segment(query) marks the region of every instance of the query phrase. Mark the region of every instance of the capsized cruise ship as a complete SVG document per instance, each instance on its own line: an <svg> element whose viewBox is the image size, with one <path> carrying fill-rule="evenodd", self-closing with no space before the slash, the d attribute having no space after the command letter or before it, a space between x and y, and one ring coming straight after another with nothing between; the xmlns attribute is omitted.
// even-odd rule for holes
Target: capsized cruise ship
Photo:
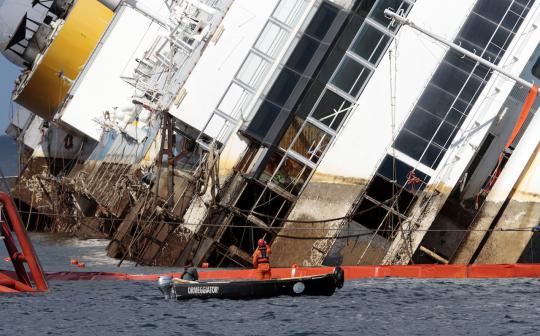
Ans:
<svg viewBox="0 0 540 336"><path fill-rule="evenodd" d="M0 51L22 71L13 88L14 112L8 131L24 148L22 170L13 192L28 223L37 223L33 229L72 233L84 237L110 237L109 256L150 265L181 265L189 259L214 266L248 266L258 239L263 237L272 244L274 266L291 266L439 263L495 263L540 262L540 244L533 228L540 223L540 123L536 82L540 81L540 1L529 0L161 0L0 0Z"/></svg>

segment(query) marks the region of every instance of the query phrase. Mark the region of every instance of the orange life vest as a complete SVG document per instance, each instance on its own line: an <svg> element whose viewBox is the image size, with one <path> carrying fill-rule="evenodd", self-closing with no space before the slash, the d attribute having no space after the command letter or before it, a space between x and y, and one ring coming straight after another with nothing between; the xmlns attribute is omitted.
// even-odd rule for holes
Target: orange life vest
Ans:
<svg viewBox="0 0 540 336"><path fill-rule="evenodd" d="M265 263L269 263L269 258L266 247L258 247L259 253L257 257L257 264Z"/></svg>

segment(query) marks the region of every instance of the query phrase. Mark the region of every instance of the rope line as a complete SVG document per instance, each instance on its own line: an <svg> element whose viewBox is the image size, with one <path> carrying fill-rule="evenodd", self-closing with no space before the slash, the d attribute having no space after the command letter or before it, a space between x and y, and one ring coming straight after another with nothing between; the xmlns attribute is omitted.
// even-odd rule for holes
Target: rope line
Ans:
<svg viewBox="0 0 540 336"><path fill-rule="evenodd" d="M520 228L515 228L481 229L402 229L407 232L413 232L417 231L424 232L475 232L473 231L482 232L536 232L536 226L532 227ZM222 227L222 224L210 223L184 223L176 221L144 220L139 220L140 223L160 223L173 225L186 226L217 227ZM342 228L324 228L304 227L301 226L288 229L293 230L313 230L336 231L340 231ZM250 225L243 225L231 224L226 227L239 228L258 228L260 227L254 224ZM66 217L64 214L40 213L40 215ZM117 218L100 218L107 221L122 221L125 219ZM78 218L89 219L94 219L99 218L91 216L78 216ZM268 227L269 231L280 229L283 229L280 227ZM360 229L357 230L364 233L368 231L373 232L371 229ZM380 229L379 232L392 232L392 229ZM35 212L25 211L19 211L19 213L27 214L31 213L35 215ZM355 232L355 229L349 229L349 231ZM304 222L308 224L312 222Z"/></svg>

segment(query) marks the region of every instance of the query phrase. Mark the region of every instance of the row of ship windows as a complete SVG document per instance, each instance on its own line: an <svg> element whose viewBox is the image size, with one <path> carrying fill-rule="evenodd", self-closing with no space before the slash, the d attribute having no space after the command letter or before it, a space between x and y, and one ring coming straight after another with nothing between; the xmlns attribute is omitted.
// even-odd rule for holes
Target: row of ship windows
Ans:
<svg viewBox="0 0 540 336"><path fill-rule="evenodd" d="M254 93L262 84L274 60L283 49L291 33L292 28L298 23L308 6L308 0L281 0L277 5L262 31L226 92L203 130L205 135L221 143L225 142L240 119L244 118L247 109L253 98Z"/></svg>
<svg viewBox="0 0 540 336"><path fill-rule="evenodd" d="M436 72L395 143L397 149L431 167L437 166L466 115L478 92L482 89L489 72L486 68L473 64L449 52L448 56ZM364 84L369 79L372 69L350 56L345 56L331 81L338 89L333 91L332 86L326 88L311 113L312 118L334 130L338 129L347 114L352 103L350 98L359 95ZM483 14L472 13L457 41L471 51L483 50L482 55L492 61L498 62L512 37L512 33L505 28L514 28L520 24L524 13L506 12L504 30L490 22L497 19L497 11L501 11L501 6L495 6L493 11L484 13L481 9L482 5L474 8ZM260 177L263 182L271 181L293 194L297 194L311 174L312 167L280 151L274 151ZM332 137L308 121L303 127L302 119L296 118L281 141L279 146L283 151L292 150L316 164ZM364 24L351 47L351 52L376 66L392 38L373 25ZM397 171L393 170L392 175L410 172L413 168L394 158L387 156L376 175L376 184L379 188L367 188L372 200L384 202L382 195L389 195L389 186L395 184L396 176L389 176L387 166L390 161L402 168ZM281 91L275 91L267 97L271 100L265 103L268 115L279 113L279 107L272 103L284 104L288 90L286 85L298 81L299 73L285 69L277 80L283 83ZM406 209L414 199L415 190L404 189L401 193L399 209ZM321 33L311 32L311 36L306 35L298 42L307 46L304 50L315 50L318 42L311 37ZM381 1L380 8L387 8L391 2L398 8L411 6L406 2L400 1ZM384 24L391 31L395 29L383 15L375 15L371 18L378 23ZM479 26L487 29L481 30L484 40L468 33ZM421 182L419 188L427 183L429 176L416 170L416 176L421 175ZM396 181L401 186L407 185L402 178ZM299 59L309 60L309 52ZM297 70L303 71L302 66L298 66ZM308 64L307 60L299 63ZM487 47L479 48L483 44ZM273 113L268 109L275 109Z"/></svg>
<svg viewBox="0 0 540 336"><path fill-rule="evenodd" d="M490 70L452 51L448 51L404 125L394 143L393 147L408 156L433 169L437 168L463 122L491 74ZM391 237L396 224L415 200L417 191L429 180L429 176L391 156L387 155L366 190L365 195L359 205L360 214L355 217L355 221L373 229L384 229L379 232L382 236ZM527 13L531 1L513 1L507 0L499 1L479 0L460 31L455 42L496 64L501 58ZM370 208L375 205L385 205L389 197L393 198L394 209ZM395 175L413 174L414 180L399 178ZM392 175L388 174L390 164L392 168Z"/></svg>
<svg viewBox="0 0 540 336"><path fill-rule="evenodd" d="M370 76L372 71L355 60L348 56L344 56L339 66L332 77L331 84L325 88L306 119L296 117L279 142L279 149L273 152L261 174L259 179L264 182L271 182L294 195L298 194L311 174L313 168L325 151L333 135L321 129L327 127L329 132L337 131L350 111L353 104L354 96L358 95ZM375 67L391 41L391 37L367 22L364 22L348 50L369 62ZM280 105L284 104L290 89L286 88L294 85L297 73L284 68L276 82L282 82L281 91L273 90L266 96L267 100L261 106L267 115L271 116L279 113ZM384 16L383 11L388 7L395 8L403 14L407 13L411 6L407 1L399 0L380 0L375 4L368 17L382 27L386 27L392 33L398 27ZM322 31L318 35L307 30L307 39L313 40L313 37L324 38ZM346 83L354 89L345 88ZM344 91L350 95L343 94Z"/></svg>
<svg viewBox="0 0 540 336"><path fill-rule="evenodd" d="M335 90L325 90L320 97L318 103L312 112L312 117L336 131L345 117L352 102L366 83L380 58L388 46L391 39L390 32L383 34L380 27L376 28L372 25L365 23L359 31L350 47L350 51L374 66L370 69L348 56L344 57L338 69L331 80ZM310 25L276 80L274 85L260 106L254 122L248 127L254 132L262 134L266 133L288 98L292 90L301 79L303 70L305 70L324 37L324 33L328 28L328 24L324 25L319 23L315 26L325 28L318 30L312 30ZM410 4L402 0L385 0L377 2L369 16L370 20L394 31L397 27L382 14L383 10L389 7L404 11L408 11ZM330 22L335 13L331 9L320 6L325 14L315 16L313 20L317 22L323 21ZM255 76L246 82L250 85L260 78ZM261 68L261 63L256 63L251 68Z"/></svg>
<svg viewBox="0 0 540 336"><path fill-rule="evenodd" d="M462 62L455 62L455 53L450 53L439 66L404 126L404 130L397 137L394 147L429 167L436 169L445 152L455 136L465 117L476 100L478 94L483 88L491 73L483 68L476 72L476 68L462 67ZM480 10L486 6L486 1L479 1L458 35L456 40L471 51L471 46L465 45L466 42L485 47L472 48L485 57L495 51L492 60L495 64L499 62L506 48L515 33L493 23L476 14ZM504 12L502 6L496 6L498 10L503 16L497 17L500 22L504 22L508 11ZM493 45L501 45L505 48L493 49L489 50ZM526 7L520 7L524 12ZM513 29L517 29L514 24Z"/></svg>
<svg viewBox="0 0 540 336"><path fill-rule="evenodd" d="M452 65L451 57L444 61L436 73L395 143L397 149L431 167L437 166L466 115L473 99L485 84L483 78L490 74L486 69L473 65L473 75L467 73L467 67L460 67L459 61ZM351 96L357 96L364 84L369 78L371 70L351 57L345 56L332 80L339 90L326 89L311 113L311 117L334 130L338 129L353 103L344 97L340 90ZM290 157L283 160L283 153L274 153L260 179L269 179L273 174L275 183L294 193L299 192L301 186L310 174L310 169L300 162ZM287 131L287 137L297 141L289 148L316 163L330 140L330 135L310 124L306 127L296 126ZM376 64L387 47L391 37L373 26L365 23L351 46L352 52L370 62ZM469 43L469 49L476 50L474 45L483 44L481 39L475 38L473 42L467 40L468 32L480 26L491 28L483 31L483 37L492 37L488 45L493 47L492 51L499 54L509 42L511 32L505 32L491 36L496 26L475 12L471 16L473 24L463 26L464 34L460 35L461 43L465 44ZM299 75L293 71L284 70L279 78L284 84L280 93L267 96L271 101L263 103L262 109L270 116L279 113L279 107L271 102L283 104L287 94L287 84L291 85ZM391 7L391 2L398 8L406 8L410 5L403 1L383 1L378 5L382 8ZM383 15L372 15L371 18L392 30L394 28ZM493 61L500 59L500 55L489 55L490 51L486 49L483 53ZM515 20L502 20L515 26L523 15L519 15ZM484 13L491 20L496 19L496 11ZM293 136L295 129L302 129L303 135ZM284 151L288 148L282 139L280 146ZM315 41L309 36L305 36L301 41L311 41ZM312 36L324 36L319 32L311 32ZM282 163L276 173L277 159ZM282 177L290 174L290 178ZM494 9L500 10L500 5Z"/></svg>
<svg viewBox="0 0 540 336"><path fill-rule="evenodd" d="M326 149L332 135L317 126L326 126L331 130L337 130L348 112L352 103L334 91L326 89L319 98L308 119L313 122L306 121L307 115L296 117L279 142L279 149L271 153L259 178L263 182L271 182L294 195L297 195L311 174L312 169ZM289 97L291 91L299 80L325 36L337 12L335 8L324 3L319 9L295 48L267 96L258 109L257 116L249 126L249 130L255 130L263 135L271 125ZM390 37L374 29L367 28L358 33L355 42L352 46L359 54L364 55L373 63L378 63L378 57L385 49ZM375 5L381 13L373 11L371 16L373 20L394 30L396 29L382 13L385 8L393 6L397 8L410 6L407 1L381 0ZM260 61L247 61L249 70L244 73L255 73L265 64ZM248 79L240 73L239 79L250 86L256 85L260 78L256 76L252 76ZM268 43L264 46L259 43L259 50L271 55L271 46L278 43ZM280 32L277 28L273 28L278 36ZM375 50L370 53L369 48Z"/></svg>

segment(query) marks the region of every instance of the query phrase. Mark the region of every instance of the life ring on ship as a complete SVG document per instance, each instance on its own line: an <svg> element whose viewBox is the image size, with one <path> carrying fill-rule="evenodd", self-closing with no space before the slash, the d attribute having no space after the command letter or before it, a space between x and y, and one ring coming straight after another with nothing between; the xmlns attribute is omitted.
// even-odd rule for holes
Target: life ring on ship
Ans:
<svg viewBox="0 0 540 336"><path fill-rule="evenodd" d="M344 272L342 268L338 266L334 268L334 272L333 273L335 281L337 287L341 289L343 287L345 278L344 276Z"/></svg>

